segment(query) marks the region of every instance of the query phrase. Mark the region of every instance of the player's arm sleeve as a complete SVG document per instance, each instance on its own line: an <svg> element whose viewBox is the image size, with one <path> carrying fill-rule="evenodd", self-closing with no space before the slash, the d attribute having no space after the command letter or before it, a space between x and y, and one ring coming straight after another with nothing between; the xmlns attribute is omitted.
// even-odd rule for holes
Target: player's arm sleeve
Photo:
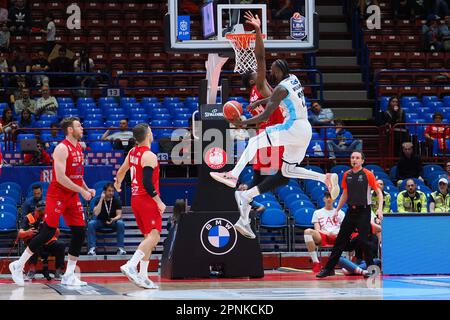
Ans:
<svg viewBox="0 0 450 320"><path fill-rule="evenodd" d="M154 169L150 166L147 166L143 167L143 185L148 194L153 198L153 197L158 196L158 194L153 184L152 179Z"/></svg>

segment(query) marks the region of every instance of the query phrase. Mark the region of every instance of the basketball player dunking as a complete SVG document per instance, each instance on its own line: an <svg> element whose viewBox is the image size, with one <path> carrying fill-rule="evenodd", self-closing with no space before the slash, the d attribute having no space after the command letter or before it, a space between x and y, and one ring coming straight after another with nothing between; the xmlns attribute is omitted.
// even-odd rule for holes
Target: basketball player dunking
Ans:
<svg viewBox="0 0 450 320"><path fill-rule="evenodd" d="M68 261L66 271L61 280L61 284L72 286L82 286L88 284L79 279L74 273L78 257L80 253L85 237L85 224L83 208L78 195L80 193L85 200L88 201L95 196L95 190L88 188L84 180L83 151L79 141L82 139L83 129L79 119L74 117L64 119L61 123L61 127L66 137L63 141L56 146L53 155L53 168L52 179L46 197L46 204L44 222L41 231L31 241L19 260L10 263L9 267L14 282L20 286L24 286L23 273L23 268L28 259L43 245L49 241L55 234L56 230L59 225L60 216L62 214L66 223L71 228L71 240L68 255Z"/></svg>
<svg viewBox="0 0 450 320"><path fill-rule="evenodd" d="M323 174L308 170L299 166L305 155L312 136L312 129L307 117L307 110L302 85L296 76L289 73L289 67L285 60L278 59L271 65L271 75L278 84L271 95L267 98L252 103L249 107L254 108L266 103L266 109L260 114L248 120L237 119L232 123L239 127L263 122L268 120L274 111L281 105L285 118L283 123L267 127L264 131L249 140L247 147L233 170L229 172L210 172L212 178L231 187L235 187L239 176L249 161L253 159L259 149L274 146L284 146L283 159L281 170L282 177L278 175L271 176L272 181L271 185L263 186L264 182L246 191L238 191L237 196L241 203L240 208L241 216L235 226L240 233L249 238L256 238L250 227L249 213L251 208L249 204L253 198L272 189L286 184L286 178L311 179L326 183L333 200L337 198L340 191L337 174ZM256 41L262 41L262 35L256 32Z"/></svg>
<svg viewBox="0 0 450 320"><path fill-rule="evenodd" d="M159 288L148 277L148 268L149 260L152 251L159 242L162 225L162 216L166 207L160 198L159 193L159 164L156 155L150 151L150 147L153 137L150 127L144 123L136 125L133 129L133 135L138 145L131 149L122 165L117 173L115 187L119 193L121 190L121 184L127 171L130 170L131 175L132 193L131 205L139 228L145 238L140 244L131 259L124 265L120 267L121 271L133 282L138 286L148 289L154 289ZM137 266L140 262L140 270L138 274L137 270Z"/></svg>

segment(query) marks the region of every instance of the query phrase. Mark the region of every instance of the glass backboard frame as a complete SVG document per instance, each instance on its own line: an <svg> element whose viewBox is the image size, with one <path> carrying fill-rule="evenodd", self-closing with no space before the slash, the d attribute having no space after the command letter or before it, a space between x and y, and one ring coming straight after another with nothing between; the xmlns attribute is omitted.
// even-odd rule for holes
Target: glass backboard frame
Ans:
<svg viewBox="0 0 450 320"><path fill-rule="evenodd" d="M167 52L190 53L190 52L201 53L231 53L234 51L225 37L219 37L213 40L210 39L177 41L178 0L168 0L168 12L164 19L164 26L168 33L165 44ZM306 17L313 17L307 20L306 28L307 32L307 40L303 41L291 39L270 39L270 35L264 42L265 48L267 52L291 52L295 51L299 52L315 52L318 50L319 38L319 20L318 15L315 11L315 0L306 0L305 7ZM259 8L263 5L257 4L243 4L235 5L218 4L217 7L232 7ZM266 25L263 25L263 33L267 34ZM220 35L220 29L216 32ZM219 22L215 25L217 29Z"/></svg>

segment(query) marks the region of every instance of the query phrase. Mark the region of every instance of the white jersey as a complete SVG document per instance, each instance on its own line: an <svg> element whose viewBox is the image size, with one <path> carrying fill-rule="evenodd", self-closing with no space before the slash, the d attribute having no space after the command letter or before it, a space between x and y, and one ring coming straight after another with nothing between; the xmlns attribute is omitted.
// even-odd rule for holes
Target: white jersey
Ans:
<svg viewBox="0 0 450 320"><path fill-rule="evenodd" d="M291 74L289 77L281 81L278 85L284 88L288 91L287 97L282 100L281 105L285 119L285 123L291 122L295 120L307 120L308 118L307 109L304 95L303 88L300 81L295 75Z"/></svg>
<svg viewBox="0 0 450 320"><path fill-rule="evenodd" d="M334 209L330 210L326 210L325 208L321 208L323 209L316 210L313 215L311 223L319 223L321 230L335 234L339 232L340 227L345 215L343 211L341 209L339 212L337 221L333 220L333 216L335 211Z"/></svg>

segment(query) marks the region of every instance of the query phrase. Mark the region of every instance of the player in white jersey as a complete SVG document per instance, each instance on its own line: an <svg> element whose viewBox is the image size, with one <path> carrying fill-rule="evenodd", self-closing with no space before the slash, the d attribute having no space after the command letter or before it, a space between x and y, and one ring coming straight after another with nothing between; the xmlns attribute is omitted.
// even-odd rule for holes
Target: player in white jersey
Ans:
<svg viewBox="0 0 450 320"><path fill-rule="evenodd" d="M212 178L230 187L235 188L238 179L248 162L252 160L256 154L258 149L274 146L284 146L283 161L281 172L282 176L290 178L309 179L320 181L326 184L333 200L337 198L340 192L337 174L323 174L308 170L299 166L305 155L312 136L312 128L308 120L307 111L302 85L296 76L289 73L288 63L284 60L278 59L271 66L271 76L278 84L270 97L252 103L249 107L256 107L261 104L267 104L264 112L252 118L245 120L236 119L233 124L240 127L253 124L257 124L267 120L278 106L282 107L285 120L282 124L267 127L265 131L250 139L246 148L234 169L229 172L210 172ZM261 190L260 184L247 191L236 192L241 201L240 211L241 215L235 227L240 233L249 238L256 238L250 227L249 213L251 200L256 196L286 183L284 179L282 183L279 175L274 177L281 182L271 180L271 186L265 186L268 190Z"/></svg>

